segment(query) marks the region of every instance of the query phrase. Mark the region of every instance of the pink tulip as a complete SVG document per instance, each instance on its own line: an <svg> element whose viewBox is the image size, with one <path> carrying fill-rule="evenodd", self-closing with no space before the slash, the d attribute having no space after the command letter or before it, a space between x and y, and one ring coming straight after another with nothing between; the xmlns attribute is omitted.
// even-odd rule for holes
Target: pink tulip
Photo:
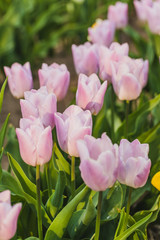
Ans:
<svg viewBox="0 0 160 240"><path fill-rule="evenodd" d="M76 144L77 139L83 139L85 135L91 135L92 131L92 118L91 114L89 110L83 111L80 107L75 105L71 105L65 110L63 114L59 113L55 113L55 120L57 135L58 141L60 146L62 150L72 156L78 157L79 156Z"/></svg>
<svg viewBox="0 0 160 240"><path fill-rule="evenodd" d="M97 19L96 23L95 24L94 23L92 27L88 28L88 37L91 42L106 46L109 46L113 40L115 32L115 24L109 20L105 20Z"/></svg>
<svg viewBox="0 0 160 240"><path fill-rule="evenodd" d="M148 76L148 60L143 61L142 59L132 59L127 56L124 56L121 60L120 62L113 62L111 63L112 71L112 82L114 89L115 92L120 100L129 100L127 101L133 100L138 98L141 92L143 87L146 85Z"/></svg>
<svg viewBox="0 0 160 240"><path fill-rule="evenodd" d="M45 129L41 122L38 118L36 119L32 117L31 116L29 120L24 118L20 120L20 128L17 128L16 131L17 137L19 142L20 152L22 159L28 164L34 166L38 165L42 165L49 161L52 155L52 147L53 143L52 142L52 136L51 127L49 126Z"/></svg>
<svg viewBox="0 0 160 240"><path fill-rule="evenodd" d="M96 44L92 44L88 42L87 42L83 45L77 46L73 44L72 47L72 52L75 69L77 74L82 73L88 75L88 76L93 73L97 73L98 71L98 57L97 46Z"/></svg>
<svg viewBox="0 0 160 240"><path fill-rule="evenodd" d="M0 193L0 239L3 240L8 240L12 238L15 235L17 227L17 222L20 211L22 207L22 204L20 203L16 204L13 206L11 206L10 194L10 190L6 190Z"/></svg>
<svg viewBox="0 0 160 240"><path fill-rule="evenodd" d="M107 81L106 81L101 85L100 81L96 74L93 74L88 77L85 75L80 73L78 81L78 86L76 94L76 104L85 110L90 110L92 114L97 115L101 109L103 105L104 96L107 88Z"/></svg>
<svg viewBox="0 0 160 240"><path fill-rule="evenodd" d="M152 7L147 6L146 9L147 19L149 27L151 32L155 34L160 34L160 1L157 1L153 2L153 3Z"/></svg>
<svg viewBox="0 0 160 240"><path fill-rule="evenodd" d="M140 143L137 139L130 143L127 139L122 139L120 143L119 150L119 164L118 179L120 183L125 184L131 187L136 188L144 186L147 180L150 171L151 163L150 159L148 158L149 146L148 144L140 144Z"/></svg>
<svg viewBox="0 0 160 240"><path fill-rule="evenodd" d="M138 18L142 21L146 21L147 19L147 13L146 11L147 7L152 7L153 2L151 1L153 0L142 0L140 1L134 0L134 7L135 7Z"/></svg>
<svg viewBox="0 0 160 240"><path fill-rule="evenodd" d="M54 63L49 66L47 64L43 63L42 65L42 69L39 69L38 72L40 84L40 86L46 86L49 93L54 93L56 96L58 101L62 100L66 95L67 93L70 81L70 74L65 64L61 64L61 65Z"/></svg>
<svg viewBox="0 0 160 240"><path fill-rule="evenodd" d="M106 135L104 132L101 137L102 138L95 139L94 137L90 136L85 136L83 140L78 140L77 142L77 146L80 157L80 169L82 178L87 186L91 188L92 190L97 191L103 191L113 186L117 178L118 168L118 157L117 155L118 151L118 147L115 143L114 146L111 141Z"/></svg>
<svg viewBox="0 0 160 240"><path fill-rule="evenodd" d="M50 125L52 129L53 128L55 124L54 121L54 114L57 110L57 100L55 94L51 93L48 93L47 88L44 86L37 90L32 89L31 91L26 91L24 94L24 96L25 100L22 99L20 100L21 110L23 118L28 118L31 116L35 117L36 118L40 118L45 128L46 127Z"/></svg>
<svg viewBox="0 0 160 240"><path fill-rule="evenodd" d="M25 90L26 91L28 91L32 89L33 87L32 73L31 72L30 65L29 61L22 66L21 64L17 63L12 64L11 68L5 66L4 69L4 71L8 79L9 88L12 94L15 98L23 98Z"/></svg>
<svg viewBox="0 0 160 240"><path fill-rule="evenodd" d="M108 48L104 46L100 46L99 49L99 73L100 77L102 80L106 80L110 82L111 82L112 76L111 62L113 61L115 62L119 62L122 57L128 55L129 49L128 43L120 44L116 42L113 42L110 46L109 48Z"/></svg>
<svg viewBox="0 0 160 240"><path fill-rule="evenodd" d="M128 23L128 4L120 2L116 2L116 4L114 5L110 5L108 9L108 19L113 22L114 22L115 26L119 29L125 27Z"/></svg>

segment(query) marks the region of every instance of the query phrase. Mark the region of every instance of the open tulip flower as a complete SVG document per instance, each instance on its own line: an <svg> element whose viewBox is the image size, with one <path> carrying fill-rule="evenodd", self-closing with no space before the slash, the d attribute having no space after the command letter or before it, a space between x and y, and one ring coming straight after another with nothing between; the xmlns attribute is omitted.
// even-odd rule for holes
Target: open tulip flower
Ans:
<svg viewBox="0 0 160 240"><path fill-rule="evenodd" d="M22 207L22 203L18 203L13 206L11 206L10 194L10 190L6 190L0 193L0 239L3 240L8 240L12 238L15 234L17 229L17 222L20 211Z"/></svg>
<svg viewBox="0 0 160 240"><path fill-rule="evenodd" d="M70 81L70 74L65 64L62 64L60 65L56 63L54 63L49 66L47 64L43 63L42 66L42 68L38 70L39 80L40 82L40 86L46 86L49 93L54 93L56 96L58 101L62 100L66 95L67 93Z"/></svg>
<svg viewBox="0 0 160 240"><path fill-rule="evenodd" d="M20 100L21 110L23 118L28 118L31 116L38 118L40 118L44 126L44 127L51 126L51 128L53 128L55 124L54 121L54 114L57 110L57 99L54 93L48 93L47 88L44 86L37 90L33 89L30 91L26 91L24 94L24 96L25 100L22 99Z"/></svg>
<svg viewBox="0 0 160 240"><path fill-rule="evenodd" d="M95 23L91 26L93 27L88 28L88 36L89 40L93 43L95 43L106 46L110 46L110 45L113 40L115 32L115 25L112 21L108 20L97 19Z"/></svg>
<svg viewBox="0 0 160 240"><path fill-rule="evenodd" d="M88 75L88 76L93 73L97 73L98 71L98 57L97 46L96 44L92 44L88 42L85 43L85 44L77 46L74 43L72 46L72 52L75 69L77 74L83 73L84 74Z"/></svg>
<svg viewBox="0 0 160 240"><path fill-rule="evenodd" d="M119 163L118 180L122 183L134 188L138 188L144 186L148 178L149 172L150 172L151 162L149 158L148 157L149 149L149 145L147 144L141 144L137 139L132 142L130 142L126 139L122 139L120 143L119 150Z"/></svg>
<svg viewBox="0 0 160 240"><path fill-rule="evenodd" d="M129 47L128 43L120 44L117 42L113 42L110 46L109 48L104 46L100 46L99 49L99 73L100 77L102 80L106 80L110 82L111 82L112 76L112 72L111 63L112 61L117 62L119 62L123 56L127 56L129 51Z"/></svg>
<svg viewBox="0 0 160 240"><path fill-rule="evenodd" d="M124 56L119 62L111 62L112 72L112 82L114 90L116 94L120 100L128 100L128 101L137 99L139 96L141 92L143 87L147 84L148 74L148 60L143 61L142 59L132 59L128 56Z"/></svg>
<svg viewBox="0 0 160 240"><path fill-rule="evenodd" d="M108 9L108 19L113 22L114 22L115 26L119 29L125 27L128 23L128 4L120 2L116 2L116 4L114 5L110 5Z"/></svg>
<svg viewBox="0 0 160 240"><path fill-rule="evenodd" d="M137 1L139 0L134 0L134 5L138 18L142 21L146 21L147 19L147 11L146 13L147 6L150 7L152 7L153 2L151 1L153 0L145 0Z"/></svg>
<svg viewBox="0 0 160 240"><path fill-rule="evenodd" d="M16 63L12 64L11 68L5 66L4 69L4 71L6 75L8 78L8 82L9 88L11 92L14 97L19 99L24 97L24 92L27 91L31 90L33 87L33 82L32 75L29 62L27 62L23 65Z"/></svg>
<svg viewBox="0 0 160 240"><path fill-rule="evenodd" d="M107 81L106 81L101 85L100 81L96 74L93 74L88 77L85 75L80 73L78 81L78 86L76 94L76 102L78 106L85 110L90 110L92 114L97 115L101 109L103 105L104 96L107 88Z"/></svg>
<svg viewBox="0 0 160 240"><path fill-rule="evenodd" d="M19 143L21 157L22 157L23 161L32 166L41 165L42 165L49 161L52 155L52 145L53 147L52 136L51 127L49 126L45 128L44 127L42 123L39 118L30 117L30 119L21 118L20 123L20 128L16 128L16 132Z"/></svg>
<svg viewBox="0 0 160 240"><path fill-rule="evenodd" d="M59 113L55 113L55 120L57 135L58 141L60 146L63 151L67 153L71 156L78 157L79 155L77 148L76 141L79 139L83 139L85 135L91 135L92 131L92 118L91 114L89 110L83 111L80 107L75 105L71 105L62 113L64 114Z"/></svg>
<svg viewBox="0 0 160 240"><path fill-rule="evenodd" d="M88 187L95 191L103 191L113 186L117 178L118 168L118 145L114 144L114 146L108 136L104 133L103 133L101 137L102 138L95 139L94 137L90 136L85 136L83 140L78 140L77 142L77 146L80 157L80 169L82 178Z"/></svg>

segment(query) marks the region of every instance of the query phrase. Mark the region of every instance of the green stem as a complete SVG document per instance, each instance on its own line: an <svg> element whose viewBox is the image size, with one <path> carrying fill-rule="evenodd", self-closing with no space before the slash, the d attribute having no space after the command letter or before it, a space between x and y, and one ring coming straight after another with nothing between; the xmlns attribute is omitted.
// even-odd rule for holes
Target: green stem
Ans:
<svg viewBox="0 0 160 240"><path fill-rule="evenodd" d="M131 201L132 189L133 188L129 187L129 192L127 204L126 211L126 217L124 222L123 231L125 231L127 229L128 221L130 211Z"/></svg>
<svg viewBox="0 0 160 240"><path fill-rule="evenodd" d="M75 158L73 155L71 158L71 191L72 199L74 197L75 191Z"/></svg>
<svg viewBox="0 0 160 240"><path fill-rule="evenodd" d="M51 178L49 166L49 162L47 162L46 165L46 174L47 178L48 192L48 196L49 198L52 194L52 189Z"/></svg>
<svg viewBox="0 0 160 240"><path fill-rule="evenodd" d="M40 188L40 167L38 164L36 167L36 179L37 195L37 211L38 223L38 227L39 239L42 240L43 240L42 224L42 220L41 209L41 203Z"/></svg>
<svg viewBox="0 0 160 240"><path fill-rule="evenodd" d="M115 102L114 95L114 90L112 85L111 88L111 132L112 142L114 142L114 106Z"/></svg>
<svg viewBox="0 0 160 240"><path fill-rule="evenodd" d="M129 102L127 99L126 103L126 107L125 105L126 110L125 115L126 123L125 127L125 131L124 135L127 140L128 136L128 121L129 107Z"/></svg>
<svg viewBox="0 0 160 240"><path fill-rule="evenodd" d="M94 240L99 240L100 226L101 211L102 200L102 196L103 192L101 191L99 192L98 203L97 216L96 221L95 236Z"/></svg>

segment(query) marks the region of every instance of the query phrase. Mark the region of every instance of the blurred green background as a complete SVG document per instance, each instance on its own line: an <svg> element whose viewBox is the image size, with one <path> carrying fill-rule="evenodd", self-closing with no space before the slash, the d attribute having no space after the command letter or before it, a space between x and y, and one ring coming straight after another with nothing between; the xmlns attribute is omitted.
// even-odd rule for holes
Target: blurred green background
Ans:
<svg viewBox="0 0 160 240"><path fill-rule="evenodd" d="M33 62L48 56L51 57L57 51L65 51L70 48L71 44L76 43L80 44L85 42L87 38L87 28L99 17L106 18L107 14L107 9L110 4L114 4L117 0L49 0L0 0L0 68L2 69L4 65L10 65L16 61L22 63L28 61ZM130 1L122 1L126 3Z"/></svg>

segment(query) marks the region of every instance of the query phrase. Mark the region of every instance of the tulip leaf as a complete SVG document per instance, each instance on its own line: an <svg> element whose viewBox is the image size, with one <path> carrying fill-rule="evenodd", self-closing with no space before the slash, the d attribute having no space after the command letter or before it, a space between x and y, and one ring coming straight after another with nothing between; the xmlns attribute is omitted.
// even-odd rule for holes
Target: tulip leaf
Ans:
<svg viewBox="0 0 160 240"><path fill-rule="evenodd" d="M36 199L36 185L30 181L17 161L8 153L7 156L8 154L8 160L9 158L10 165L14 173L17 178L18 181L26 193L30 195L34 198Z"/></svg>
<svg viewBox="0 0 160 240"><path fill-rule="evenodd" d="M66 179L65 174L63 171L60 171L58 177L56 187L54 192L48 200L47 205L47 209L50 213L53 218L54 218L57 213L57 212L61 206L63 201L63 194L65 186Z"/></svg>
<svg viewBox="0 0 160 240"><path fill-rule="evenodd" d="M39 238L33 237L29 237L24 240L39 240Z"/></svg>
<svg viewBox="0 0 160 240"><path fill-rule="evenodd" d="M3 147L5 136L7 128L10 115L9 113L6 118L4 123L3 124L0 130L0 149Z"/></svg>
<svg viewBox="0 0 160 240"><path fill-rule="evenodd" d="M160 102L160 95L159 93L156 97L145 103L141 106L134 112L129 115L128 118L128 135L132 136L136 134L144 124L144 120L150 111L156 107ZM116 137L118 141L123 135L124 137L124 132L126 121L124 120L122 124L118 129L116 133Z"/></svg>
<svg viewBox="0 0 160 240"><path fill-rule="evenodd" d="M37 202L35 198L34 198L30 195L25 192L19 181L15 181L17 180L9 173L3 170L2 171L2 177L0 183L0 191L4 191L4 190L8 189L17 196L24 201L26 201L29 205L35 214L36 216L37 214L36 210L37 206ZM42 219L43 223L46 227L47 229L51 222L51 221L49 217L46 212L43 204L41 204Z"/></svg>
<svg viewBox="0 0 160 240"><path fill-rule="evenodd" d="M96 216L96 212L97 212L92 200L92 197L90 196L87 204L86 209L79 210L73 213L73 214L67 228L70 235L71 239L75 239L76 240L80 239L82 235L86 230L91 222L93 221Z"/></svg>
<svg viewBox="0 0 160 240"><path fill-rule="evenodd" d="M134 224L129 228L122 233L118 236L115 238L113 239L116 240L126 240L127 238L128 237L137 229L144 224L152 217L152 213L149 214Z"/></svg>
<svg viewBox="0 0 160 240"><path fill-rule="evenodd" d="M56 159L56 162L58 166L60 171L64 171L65 172L69 175L70 175L70 166L69 164L63 156L58 148L56 144L54 144L54 146L53 150L58 159Z"/></svg>
<svg viewBox="0 0 160 240"><path fill-rule="evenodd" d="M62 239L62 238L70 220L73 213L78 204L79 204L88 193L91 190L87 187L86 187L74 197L59 213L55 218L52 223L48 229L46 233L45 240L57 240Z"/></svg>
<svg viewBox="0 0 160 240"><path fill-rule="evenodd" d="M123 190L121 184L117 181L114 185L109 191L105 191L103 194L102 212L102 215L101 220L104 221L109 221L115 218L116 218L119 213L123 203L124 197Z"/></svg>
<svg viewBox="0 0 160 240"><path fill-rule="evenodd" d="M8 79L6 79L3 84L1 88L0 95L0 113L1 111L3 102L5 87L6 89L7 80Z"/></svg>

